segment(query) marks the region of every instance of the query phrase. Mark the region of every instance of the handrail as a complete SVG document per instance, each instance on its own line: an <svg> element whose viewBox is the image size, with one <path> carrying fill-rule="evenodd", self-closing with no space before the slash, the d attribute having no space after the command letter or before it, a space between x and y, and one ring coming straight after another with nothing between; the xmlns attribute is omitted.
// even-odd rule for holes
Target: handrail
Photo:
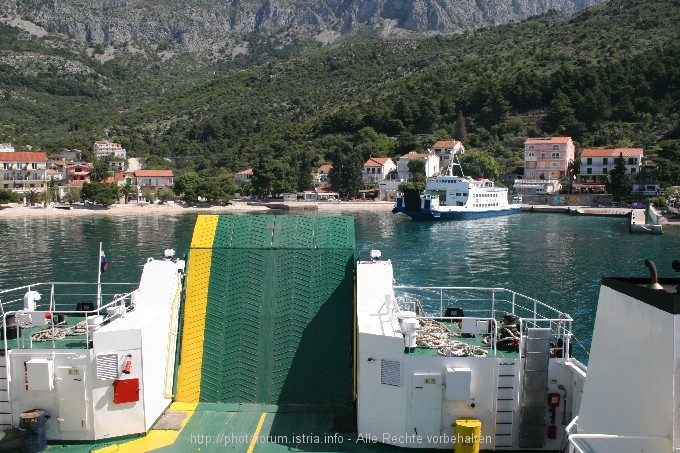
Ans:
<svg viewBox="0 0 680 453"><path fill-rule="evenodd" d="M554 312L564 319L573 321L569 314L561 311L534 298L502 287L476 287L454 286L426 286L404 285L396 285L392 288L396 290L421 290L452 291L490 292L492 293L508 293L512 295L512 303L514 308L518 296L534 304L534 313L540 307Z"/></svg>
<svg viewBox="0 0 680 453"><path fill-rule="evenodd" d="M3 345L4 357L9 358L8 350L7 329L7 316L14 315L17 322L17 338L19 338L21 326L18 321L17 314L23 314L44 313L48 310L37 310L32 311L22 310L12 310L5 313L3 309L2 318ZM86 320L88 316L97 315L103 310L116 304L122 300L129 298L133 291L119 296L104 306L88 311L66 310L49 310L53 312L56 311L60 314L75 314L84 315ZM11 360L6 360L5 369L5 376L7 380L9 389L11 382ZM85 335L86 345L89 345L89 329L85 329ZM34 284L21 287L23 289L39 286ZM11 402L9 390L7 390L7 400ZM53 322L50 327L54 330L55 326ZM50 301L50 308L52 308L52 301ZM54 339L51 340L54 348ZM17 290L15 287L11 292Z"/></svg>
<svg viewBox="0 0 680 453"><path fill-rule="evenodd" d="M170 312L170 324L168 328L168 342L166 358L166 367L165 372L163 396L167 398L173 398L174 396L173 392L168 392L168 375L174 374L174 367L171 367L171 356L174 364L174 354L171 354L172 345L176 344L176 340L178 332L179 323L175 321L175 313L179 304L181 292L181 285L177 288Z"/></svg>
<svg viewBox="0 0 680 453"><path fill-rule="evenodd" d="M566 428L567 438L568 442L580 453L588 453L589 449L584 450L583 446L579 444L578 439L617 440L651 440L670 439L671 435L624 435L612 434L590 433L584 433L580 434L573 432L574 428L578 426L578 416L576 415Z"/></svg>

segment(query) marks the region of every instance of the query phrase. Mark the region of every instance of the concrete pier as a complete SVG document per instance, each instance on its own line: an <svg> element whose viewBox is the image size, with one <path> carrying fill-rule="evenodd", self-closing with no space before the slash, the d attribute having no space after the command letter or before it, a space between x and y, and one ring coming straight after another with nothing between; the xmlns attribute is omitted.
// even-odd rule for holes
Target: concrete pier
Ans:
<svg viewBox="0 0 680 453"><path fill-rule="evenodd" d="M661 216L650 206L650 216L649 223L647 223L645 209L633 209L631 213L630 233L641 233L662 234Z"/></svg>
<svg viewBox="0 0 680 453"><path fill-rule="evenodd" d="M607 216L630 217L630 233L641 233L662 234L662 223L664 220L663 216L654 209L654 207L650 207L650 223L646 223L645 209L639 209L608 207L565 206L533 205L522 205L522 211L526 212L549 213L561 213L574 215Z"/></svg>

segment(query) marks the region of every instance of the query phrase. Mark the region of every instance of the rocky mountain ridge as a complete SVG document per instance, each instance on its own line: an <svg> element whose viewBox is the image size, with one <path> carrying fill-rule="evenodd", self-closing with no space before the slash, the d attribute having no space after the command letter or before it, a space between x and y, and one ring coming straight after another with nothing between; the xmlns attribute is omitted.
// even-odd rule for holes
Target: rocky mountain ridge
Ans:
<svg viewBox="0 0 680 453"><path fill-rule="evenodd" d="M312 2L299 0L193 0L188 2L124 0L0 0L0 21L21 27L33 33L57 33L86 43L92 47L119 47L133 43L137 46L149 46L156 51L205 54L208 58L221 59L248 52L248 44L254 37L265 38L270 45L280 47L305 39L314 39L325 44L363 30L382 37L405 36L424 36L502 24L553 11L570 14L607 0L316 0Z"/></svg>

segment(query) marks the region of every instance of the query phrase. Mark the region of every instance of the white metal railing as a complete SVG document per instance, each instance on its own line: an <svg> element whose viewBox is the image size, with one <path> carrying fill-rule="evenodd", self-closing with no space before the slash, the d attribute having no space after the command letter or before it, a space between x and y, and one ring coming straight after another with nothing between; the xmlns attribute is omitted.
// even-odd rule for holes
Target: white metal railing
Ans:
<svg viewBox="0 0 680 453"><path fill-rule="evenodd" d="M588 447L587 440L603 440L607 441L618 440L639 440L656 441L664 439L670 439L672 436L654 435L622 435L614 434L582 433L581 434L577 433L578 420L578 416L576 416L565 429L569 443L578 453L591 453L600 450L593 447Z"/></svg>
<svg viewBox="0 0 680 453"><path fill-rule="evenodd" d="M0 291L0 312L2 316L2 331L4 342L3 346L6 354L8 347L8 319L14 318L14 324L11 328L16 328L17 346L32 348L32 340L24 338L22 334L22 328L31 327L44 327L53 331L61 327L54 322L59 315L65 315L82 316L85 320L90 316L95 316L108 313L107 309L117 306L122 307L121 311L129 304L133 291L123 293L119 291L113 292L112 288L118 289L122 287L134 288L136 284L128 283L111 283L101 284L102 290L102 297L110 298L110 302L100 306L95 303L98 292L96 283L47 282L22 286L17 288ZM23 327L20 319L29 317L19 315L31 315L31 322L34 314L40 316L49 313L50 321L43 324L31 324ZM40 294L40 299L35 299L35 308L31 310L24 310L24 297L30 291ZM51 338L52 348L56 347L56 340ZM86 345L89 344L89 333L86 332ZM41 297L47 293L49 297L45 300ZM88 309L91 303L93 309ZM83 304L79 309L78 304ZM105 317L104 322L109 319Z"/></svg>
<svg viewBox="0 0 680 453"><path fill-rule="evenodd" d="M561 351L561 357L567 358L571 349L573 319L570 315L531 297L504 288L486 287L430 287L400 286L394 286L395 296L401 306L414 308L419 303L425 312L418 314L423 317L436 318L444 318L445 310L450 307L461 308L464 313L464 318L469 319L494 321L509 313L518 317L520 337L520 352L524 341L524 329L528 327L536 327L551 328L554 339L558 341ZM459 319L460 315L451 318ZM408 311L417 311L413 309Z"/></svg>
<svg viewBox="0 0 680 453"><path fill-rule="evenodd" d="M44 327L51 332L51 354L66 354L82 357L77 351L90 349L90 329L86 322L83 345L80 349L69 347L72 351L56 352L58 344L54 334L63 327L54 322L61 315L81 316L85 322L90 317L108 313L108 308L119 307L122 314L131 303L132 296L137 290L121 294L120 292L112 293L102 291L73 293L56 291L56 288L69 287L97 287L97 284L85 283L47 282L27 285L7 290L0 291L0 312L2 316L2 337L4 356L9 357L8 321L13 315L15 324L12 328L16 328L16 346L23 349L33 349L33 338L23 338L22 328ZM69 300L70 307L77 306L77 300L90 297L95 298L98 292L104 297L111 298L110 302L100 306L93 306L93 310L64 309L68 303L57 303L57 299ZM24 296L28 291L38 291L40 290L49 291L49 297L47 301L42 301L42 297L33 310L23 310ZM29 325L22 327L20 315L36 316L45 316L46 312L50 314L50 319L42 325ZM5 370L5 378L8 384L7 394L7 400L11 401L10 389L11 377L11 361L6 359ZM100 286L104 288L126 286L135 287L133 283L107 283ZM111 317L103 317L102 323L109 321Z"/></svg>

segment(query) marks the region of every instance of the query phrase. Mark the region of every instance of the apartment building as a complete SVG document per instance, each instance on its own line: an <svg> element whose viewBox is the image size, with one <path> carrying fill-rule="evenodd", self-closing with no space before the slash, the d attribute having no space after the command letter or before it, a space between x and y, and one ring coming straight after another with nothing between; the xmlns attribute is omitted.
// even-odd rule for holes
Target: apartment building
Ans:
<svg viewBox="0 0 680 453"><path fill-rule="evenodd" d="M524 178L531 179L549 180L558 179L562 176L567 175L569 163L575 159L575 147L571 137L543 137L539 138L529 138L525 141L524 148Z"/></svg>
<svg viewBox="0 0 680 453"><path fill-rule="evenodd" d="M48 181L46 174L48 158L45 152L32 152L0 151L0 187L22 193L31 190L41 191L47 188Z"/></svg>

